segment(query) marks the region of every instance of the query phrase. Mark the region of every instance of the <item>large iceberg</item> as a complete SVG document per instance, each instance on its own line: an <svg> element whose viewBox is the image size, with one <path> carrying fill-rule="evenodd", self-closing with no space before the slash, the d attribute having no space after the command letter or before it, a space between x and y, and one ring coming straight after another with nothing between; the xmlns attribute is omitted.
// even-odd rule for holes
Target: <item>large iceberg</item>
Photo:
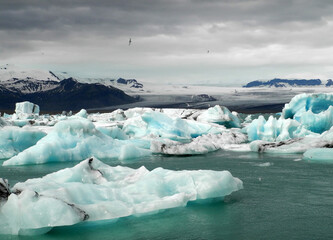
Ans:
<svg viewBox="0 0 333 240"><path fill-rule="evenodd" d="M9 190L8 183L0 178L0 234L31 234L49 230L53 227L71 225L85 221L93 221L115 219L128 216L155 212L159 210L185 206L190 201L195 201L203 199L221 198L243 188L242 181L232 176L230 172L226 171L199 170L195 171L173 171L160 168L149 171L144 167L133 169L121 166L111 167L96 159L91 158L83 161L74 167L62 170L45 176L41 178L31 179L21 183L17 183L13 188Z"/></svg>
<svg viewBox="0 0 333 240"><path fill-rule="evenodd" d="M155 138L165 138L177 141L184 142L189 142L193 138L200 136L204 134L213 133L220 133L222 128L205 123L200 123L193 120L186 120L178 118L172 118L165 114L160 112L146 112L141 115L136 116L128 119L124 122L123 129L124 132L131 137L136 138L142 138L146 137Z"/></svg>
<svg viewBox="0 0 333 240"><path fill-rule="evenodd" d="M302 124L305 128L313 132L318 133L322 133L327 130L331 128L333 124L333 93L311 94L307 94L303 93L295 96L290 102L291 103L286 104L282 112L282 117L286 119L291 118L296 120Z"/></svg>
<svg viewBox="0 0 333 240"><path fill-rule="evenodd" d="M72 117L66 120L58 122L54 127L54 129L43 138L35 145L21 152L3 163L4 166L9 165L42 164L40 163L68 161L79 161L92 156L102 159L117 159L124 160L128 158L140 157L150 155L150 151L137 145L135 141L123 141L115 139L99 131L92 122L84 118L78 117Z"/></svg>

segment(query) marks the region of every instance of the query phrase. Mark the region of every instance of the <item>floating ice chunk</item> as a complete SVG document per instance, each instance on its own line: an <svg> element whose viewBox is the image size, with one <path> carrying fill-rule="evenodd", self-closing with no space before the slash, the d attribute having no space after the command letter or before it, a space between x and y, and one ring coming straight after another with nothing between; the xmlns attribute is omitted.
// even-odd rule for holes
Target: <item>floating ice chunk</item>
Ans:
<svg viewBox="0 0 333 240"><path fill-rule="evenodd" d="M314 148L321 148L331 144L333 141L333 127L329 130L320 135L318 134L314 134L308 135L303 138L296 138L283 141L271 142L264 141L260 140L254 141L250 143L250 147L252 151L259 152L283 153L303 153L309 149Z"/></svg>
<svg viewBox="0 0 333 240"><path fill-rule="evenodd" d="M292 118L298 121L307 129L313 132L317 133L321 133L329 129L333 126L333 93L311 94L304 94L306 93L297 95L291 100L289 104L286 104L282 112L282 116L285 118Z"/></svg>
<svg viewBox="0 0 333 240"><path fill-rule="evenodd" d="M70 118L67 120L57 123L52 131L35 145L29 148L8 160L3 163L3 165L13 165L36 164L40 164L50 162L73 161L81 161L81 160L91 156L95 156L102 159L111 158L118 159L121 155L120 151L123 145L129 144L133 145L135 142L130 142L117 140L110 137L97 130L92 122L84 118ZM150 151L139 147L135 147L132 152L136 151L137 156L151 155ZM133 157L136 155L132 154L129 156Z"/></svg>
<svg viewBox="0 0 333 240"><path fill-rule="evenodd" d="M84 118L87 118L88 116L88 114L86 110L85 109L82 109L77 113L74 115L76 116Z"/></svg>
<svg viewBox="0 0 333 240"><path fill-rule="evenodd" d="M191 139L204 134L213 133L217 133L221 132L221 128L216 128L209 124L201 123L191 120L186 120L178 118L171 118L165 114L160 112L145 112L143 115L130 118L126 120L123 127L123 131L128 135L135 138L140 138L149 136L153 138L167 138L173 140L185 142L191 141Z"/></svg>
<svg viewBox="0 0 333 240"><path fill-rule="evenodd" d="M295 138L299 138L308 135L316 135L303 127L298 121L290 119L285 119L281 118L277 119L271 115L267 121L263 116L259 116L258 119L253 120L250 124L243 128L243 131L247 133L249 141L259 140L268 141L283 141Z"/></svg>
<svg viewBox="0 0 333 240"><path fill-rule="evenodd" d="M177 142L167 141L168 142L153 141L151 145L151 150L156 153L161 153L169 155L187 155L204 154L210 152L215 151L219 149L230 148L229 145L233 145L242 143L246 141L247 137L243 134L237 131L225 131L219 134L209 134L200 136L194 139L191 143L182 144Z"/></svg>
<svg viewBox="0 0 333 240"><path fill-rule="evenodd" d="M312 148L321 147L327 144L328 143L319 138L313 137L306 137L304 138L297 138L284 141L276 142L267 142L259 140L251 142L250 145L251 150L257 152L283 153L303 153L309 149Z"/></svg>
<svg viewBox="0 0 333 240"><path fill-rule="evenodd" d="M285 118L293 118L297 120L298 120L300 116L304 113L308 111L312 111L315 114L325 111L331 106L333 105L333 95L332 93L310 94L303 93L295 96L291 100L287 105L286 103L282 112L282 116Z"/></svg>
<svg viewBox="0 0 333 240"><path fill-rule="evenodd" d="M6 126L0 129L0 159L7 159L12 157L16 155L20 152L34 145L42 138L47 134L42 131L28 128L22 128L11 126Z"/></svg>
<svg viewBox="0 0 333 240"><path fill-rule="evenodd" d="M263 163L261 163L255 164L253 165L260 167L268 167L273 165L273 163L267 162Z"/></svg>
<svg viewBox="0 0 333 240"><path fill-rule="evenodd" d="M315 148L307 150L303 155L303 159L306 160L322 161L326 161L333 162L333 144L328 144L322 147L325 147L323 148Z"/></svg>
<svg viewBox="0 0 333 240"><path fill-rule="evenodd" d="M33 116L38 116L39 114L39 106L33 103L26 101L24 102L22 102L16 103L15 114L13 115L13 119L31 119L35 117Z"/></svg>
<svg viewBox="0 0 333 240"><path fill-rule="evenodd" d="M37 230L49 227L71 225L85 221L94 221L119 218L134 215L157 212L158 210L184 206L190 201L215 198L221 198L243 188L242 181L232 176L230 172L224 171L199 170L195 171L173 171L160 168L149 171L145 168L133 169L121 166L113 167L104 164L96 159L87 159L74 167L65 169L45 176L41 178L32 179L17 184L10 190L11 194L8 194L6 188L2 188L0 183L1 197L4 193L5 198L2 198L0 213L0 232L7 234L20 234L30 230Z"/></svg>
<svg viewBox="0 0 333 240"><path fill-rule="evenodd" d="M223 125L229 128L234 128L232 127L238 128L241 126L240 121L237 115L230 112L229 109L223 106L216 105L216 106L210 108L205 111L198 116L197 119L198 121L203 122L214 123L218 124Z"/></svg>

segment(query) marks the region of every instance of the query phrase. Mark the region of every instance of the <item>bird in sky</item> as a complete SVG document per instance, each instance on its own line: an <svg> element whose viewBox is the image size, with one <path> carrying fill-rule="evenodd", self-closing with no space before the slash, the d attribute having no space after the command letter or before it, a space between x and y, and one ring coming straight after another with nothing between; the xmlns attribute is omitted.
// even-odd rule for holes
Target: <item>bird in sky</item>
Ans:
<svg viewBox="0 0 333 240"><path fill-rule="evenodd" d="M130 46L132 42L131 38L129 38L129 42L128 45Z"/></svg>

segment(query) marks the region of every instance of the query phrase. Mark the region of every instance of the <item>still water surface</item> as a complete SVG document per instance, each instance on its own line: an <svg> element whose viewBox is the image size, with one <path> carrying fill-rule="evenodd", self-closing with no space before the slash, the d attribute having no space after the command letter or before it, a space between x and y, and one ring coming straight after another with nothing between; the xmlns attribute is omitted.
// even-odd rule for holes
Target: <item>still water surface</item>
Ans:
<svg viewBox="0 0 333 240"><path fill-rule="evenodd" d="M66 239L77 240L94 239L98 240L109 239L231 239L333 239L333 164L300 161L301 155L280 155L218 151L213 153L199 156L178 157L155 156L124 164L129 167L137 168L143 165L150 170L157 167L161 167L174 170L194 170L199 169L228 170L236 177L240 178L244 184L244 189L233 193L222 201L207 203L191 203L186 207L167 210L154 214L137 217L127 217L114 222L85 223L74 226L55 228L46 234L38 236L14 236L0 235L0 240L13 239L32 239L36 240L53 239ZM62 163L31 166L9 167L0 167L0 177L7 178L12 186L19 181L24 181L29 178L39 177L66 167L71 167L78 163ZM117 165L112 161L103 161L108 164Z"/></svg>

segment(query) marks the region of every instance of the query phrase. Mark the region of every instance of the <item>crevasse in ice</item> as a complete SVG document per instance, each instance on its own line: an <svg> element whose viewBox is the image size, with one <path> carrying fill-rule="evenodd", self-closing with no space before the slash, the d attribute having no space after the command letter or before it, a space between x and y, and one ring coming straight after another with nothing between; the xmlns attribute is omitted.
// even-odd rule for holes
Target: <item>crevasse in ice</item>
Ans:
<svg viewBox="0 0 333 240"><path fill-rule="evenodd" d="M173 171L159 168L149 171L144 167L137 169L119 166L111 167L96 159L91 158L83 161L74 167L65 169L52 173L41 178L32 179L16 184L9 190L5 181L0 179L1 198L0 203L0 233L11 234L23 234L35 230L44 229L48 230L52 227L57 226L72 225L80 222L113 219L132 215L155 212L162 209L184 206L190 201L194 201L202 199L221 198L235 191L242 189L242 181L232 176L230 172L224 171L199 170L195 171Z"/></svg>

